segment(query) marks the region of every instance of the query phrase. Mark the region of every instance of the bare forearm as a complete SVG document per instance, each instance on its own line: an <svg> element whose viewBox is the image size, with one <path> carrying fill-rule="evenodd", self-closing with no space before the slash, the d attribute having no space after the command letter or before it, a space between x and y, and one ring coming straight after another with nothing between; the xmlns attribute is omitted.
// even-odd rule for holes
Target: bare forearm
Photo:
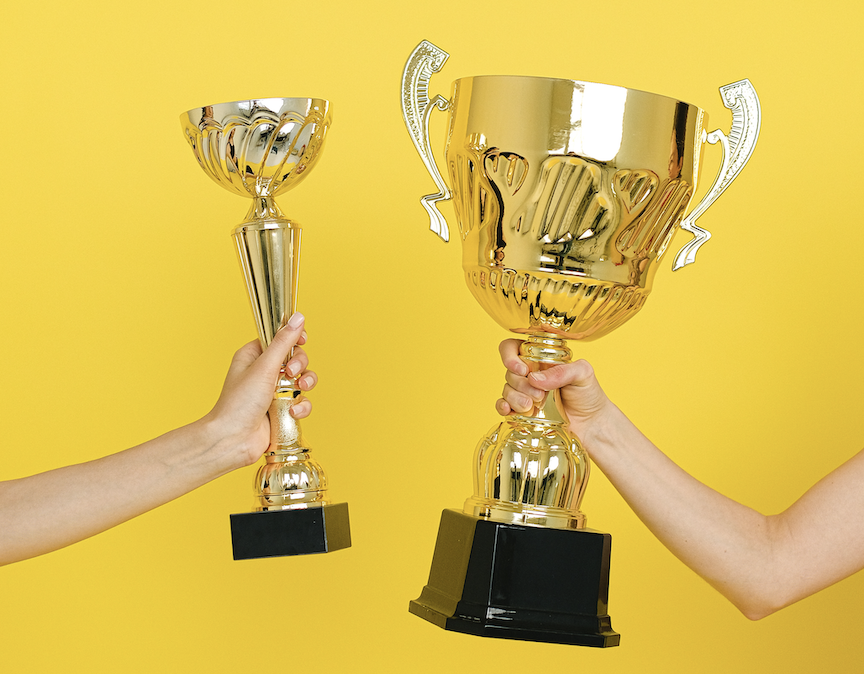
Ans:
<svg viewBox="0 0 864 674"><path fill-rule="evenodd" d="M0 483L0 564L6 564L52 551L89 537L163 504L235 468L230 454L223 451L209 421L199 421L127 450L89 462L65 467L21 479Z"/></svg>
<svg viewBox="0 0 864 674"><path fill-rule="evenodd" d="M720 494L689 475L654 446L616 407L612 406L604 424L595 424L583 440L591 457L653 534L676 556L722 593L748 617L759 618L787 603L788 589L776 569L775 551L785 534L778 518L767 517Z"/></svg>

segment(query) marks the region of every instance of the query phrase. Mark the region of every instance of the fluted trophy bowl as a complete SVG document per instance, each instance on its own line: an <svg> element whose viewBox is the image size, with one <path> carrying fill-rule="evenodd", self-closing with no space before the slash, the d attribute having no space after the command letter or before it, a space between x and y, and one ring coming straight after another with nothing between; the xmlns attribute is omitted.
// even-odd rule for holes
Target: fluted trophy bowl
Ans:
<svg viewBox="0 0 864 674"><path fill-rule="evenodd" d="M454 84L445 159L456 215L463 241L463 267L468 288L484 309L503 327L518 334L544 333L567 339L592 339L602 336L631 318L643 305L650 292L657 265L686 212L697 185L702 132L707 115L698 107L658 95L603 84L536 77L487 76L458 79Z"/></svg>
<svg viewBox="0 0 864 674"><path fill-rule="evenodd" d="M301 182L320 157L326 132L331 122L329 101L317 98L264 98L223 103L189 110L182 119L184 132L201 167L212 179L227 189L243 196L260 197L274 197L291 189Z"/></svg>

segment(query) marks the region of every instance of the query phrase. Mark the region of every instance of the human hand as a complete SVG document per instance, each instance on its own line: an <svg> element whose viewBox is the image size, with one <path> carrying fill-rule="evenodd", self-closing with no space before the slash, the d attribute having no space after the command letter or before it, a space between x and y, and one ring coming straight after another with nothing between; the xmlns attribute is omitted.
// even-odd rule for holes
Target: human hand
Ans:
<svg viewBox="0 0 864 674"><path fill-rule="evenodd" d="M499 349L502 361L507 368L506 383L501 397L496 404L496 409L502 415L529 413L536 406L542 404L548 392L558 391L556 403L564 418L569 421L569 430L587 444L614 406L598 383L591 365L585 359L534 371L519 357L519 348L522 342L517 339L507 339L500 344Z"/></svg>
<svg viewBox="0 0 864 674"><path fill-rule="evenodd" d="M298 377L297 382L301 391L310 391L317 383L317 374L308 370L308 356L299 345L306 344L305 320L299 312L292 315L287 324L277 332L271 343L263 352L258 340L246 344L235 353L219 398L213 409L205 418L215 430L219 443L239 466L254 464L268 447L270 436L270 427L267 412L272 401L281 367L293 349L293 354L285 365L286 374ZM296 419L304 418L311 413L311 402L299 397L289 412Z"/></svg>

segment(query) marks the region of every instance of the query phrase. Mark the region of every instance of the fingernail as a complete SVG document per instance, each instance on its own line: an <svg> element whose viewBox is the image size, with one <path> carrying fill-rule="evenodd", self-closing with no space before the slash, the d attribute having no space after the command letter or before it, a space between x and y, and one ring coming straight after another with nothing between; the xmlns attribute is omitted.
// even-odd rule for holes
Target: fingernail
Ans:
<svg viewBox="0 0 864 674"><path fill-rule="evenodd" d="M541 382L546 380L546 375L539 371L533 373L533 377L535 381L537 381Z"/></svg>
<svg viewBox="0 0 864 674"><path fill-rule="evenodd" d="M302 325L305 320L305 318L301 312L295 312L289 319L286 325L292 329L296 329Z"/></svg>
<svg viewBox="0 0 864 674"><path fill-rule="evenodd" d="M302 338L305 340L309 339L308 338L308 336L305 330L301 333Z"/></svg>
<svg viewBox="0 0 864 674"><path fill-rule="evenodd" d="M522 376L526 376L529 372L529 368L524 362L520 362L516 367L516 373Z"/></svg>
<svg viewBox="0 0 864 674"><path fill-rule="evenodd" d="M286 367L286 368L292 377L297 375L300 372L301 368L300 364L295 361L291 361Z"/></svg>
<svg viewBox="0 0 864 674"><path fill-rule="evenodd" d="M312 377L303 377L302 381L305 387L310 388L313 384L314 382Z"/></svg>

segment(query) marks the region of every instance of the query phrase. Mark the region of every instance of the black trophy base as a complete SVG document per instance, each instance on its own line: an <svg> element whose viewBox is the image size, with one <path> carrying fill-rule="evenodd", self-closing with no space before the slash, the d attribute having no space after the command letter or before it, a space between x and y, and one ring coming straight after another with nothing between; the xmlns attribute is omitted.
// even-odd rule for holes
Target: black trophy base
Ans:
<svg viewBox="0 0 864 674"><path fill-rule="evenodd" d="M598 647L618 646L621 636L613 631L607 610L611 535L590 530L573 531L502 523L479 518L454 510L443 510L428 583L418 599L410 602L410 612L444 629L481 636Z"/></svg>
<svg viewBox="0 0 864 674"><path fill-rule="evenodd" d="M230 515L230 519L234 560L323 553L351 547L348 506L347 502L300 509L242 513Z"/></svg>

